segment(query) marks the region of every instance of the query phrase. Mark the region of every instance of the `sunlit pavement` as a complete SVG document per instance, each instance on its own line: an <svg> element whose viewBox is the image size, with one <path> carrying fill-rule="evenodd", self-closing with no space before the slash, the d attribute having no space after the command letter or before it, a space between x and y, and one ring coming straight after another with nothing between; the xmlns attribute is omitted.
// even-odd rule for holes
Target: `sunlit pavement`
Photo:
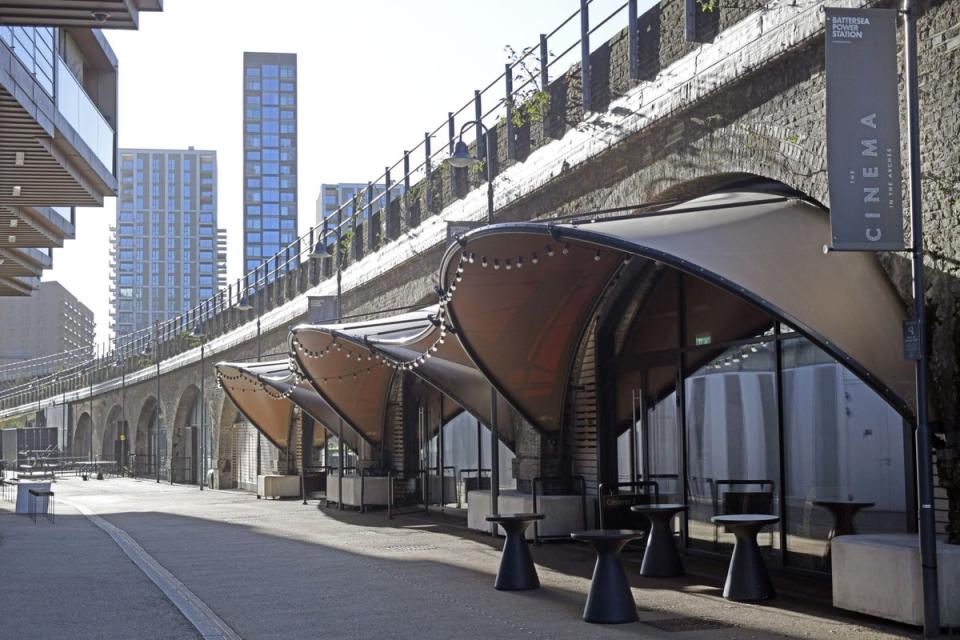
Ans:
<svg viewBox="0 0 960 640"><path fill-rule="evenodd" d="M842 612L826 606L827 597L811 598L789 593L767 606L731 603L720 597L723 565L689 560L692 576L673 581L638 578L639 558L629 557L627 563L641 622L612 626L591 625L580 620L594 555L584 544L556 543L532 548L543 588L530 592L497 592L492 586L499 559L500 542L467 530L453 517L406 515L388 521L385 514L320 509L315 500L305 507L300 500L258 500L251 494L127 479L89 480L70 478L56 481L56 523L11 515L12 504L0 502L0 560L5 594L0 599L0 638L203 638L163 592L135 565L114 539L74 507L97 514L126 534L188 590L188 597L202 604L241 638L641 638L902 637L916 634L914 629Z"/></svg>

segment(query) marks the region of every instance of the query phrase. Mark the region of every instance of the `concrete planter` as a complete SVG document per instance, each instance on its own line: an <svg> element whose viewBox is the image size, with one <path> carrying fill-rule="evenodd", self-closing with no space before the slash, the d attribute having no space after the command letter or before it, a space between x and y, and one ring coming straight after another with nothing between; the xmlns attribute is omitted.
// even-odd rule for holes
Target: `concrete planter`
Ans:
<svg viewBox="0 0 960 640"><path fill-rule="evenodd" d="M594 527L595 498L587 497L587 523L584 527L580 495L553 495L538 497L538 509L546 518L538 523L540 536L569 536L570 532ZM484 519L490 512L490 490L477 490L468 492L468 528L479 531L489 532L491 525ZM502 490L499 496L498 505L500 513L520 513L533 511L533 502L532 495L512 490ZM531 541L534 537L534 526L529 526L525 533L527 539ZM504 535L502 528L498 526L498 535Z"/></svg>
<svg viewBox="0 0 960 640"><path fill-rule="evenodd" d="M918 537L914 534L874 534L834 537L831 548L833 592L833 604L837 607L914 625L922 625L923 619L922 588ZM960 627L960 546L938 542L937 551L941 626Z"/></svg>
<svg viewBox="0 0 960 640"><path fill-rule="evenodd" d="M258 478L258 489L257 494L262 497L267 498L296 497L300 496L300 480L299 476L293 475L260 475Z"/></svg>

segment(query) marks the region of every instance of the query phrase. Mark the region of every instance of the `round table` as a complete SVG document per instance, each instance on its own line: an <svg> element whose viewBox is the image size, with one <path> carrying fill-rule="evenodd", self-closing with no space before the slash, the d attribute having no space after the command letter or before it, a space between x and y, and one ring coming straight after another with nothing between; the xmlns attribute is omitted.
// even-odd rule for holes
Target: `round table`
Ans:
<svg viewBox="0 0 960 640"><path fill-rule="evenodd" d="M523 533L534 520L544 520L544 514L532 513L504 513L487 515L486 521L499 524L505 530L506 538L502 553L500 565L494 587L498 590L527 590L539 588L540 584L534 563Z"/></svg>
<svg viewBox="0 0 960 640"><path fill-rule="evenodd" d="M627 543L644 536L643 532L631 530L607 529L571 532L572 538L592 545L597 554L597 559L582 619L588 622L610 624L632 622L638 619L636 606L620 557L620 552Z"/></svg>
<svg viewBox="0 0 960 640"><path fill-rule="evenodd" d="M675 543L673 534L670 525L674 516L688 508L682 504L654 504L650 505L635 505L631 507L631 511L645 515L651 521L651 526L641 566L640 575L647 577L673 577L683 575L684 571L683 565Z"/></svg>
<svg viewBox="0 0 960 640"><path fill-rule="evenodd" d="M716 516L712 518L712 523L723 526L736 537L735 544L728 571L723 593L725 598L738 601L760 601L774 598L776 593L756 540L757 533L764 527L778 522L780 517L769 514L736 514Z"/></svg>
<svg viewBox="0 0 960 640"><path fill-rule="evenodd" d="M829 511L833 519L833 525L828 535L828 541L838 536L856 534L855 517L859 511L873 507L876 503L863 501L822 499L824 500L814 500L813 504Z"/></svg>

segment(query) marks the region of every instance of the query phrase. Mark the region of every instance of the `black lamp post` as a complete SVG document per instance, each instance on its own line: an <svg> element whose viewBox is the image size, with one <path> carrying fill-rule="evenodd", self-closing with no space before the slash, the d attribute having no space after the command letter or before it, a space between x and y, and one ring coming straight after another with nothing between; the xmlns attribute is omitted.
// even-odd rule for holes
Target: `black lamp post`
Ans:
<svg viewBox="0 0 960 640"><path fill-rule="evenodd" d="M467 146L463 139L463 135L467 128L475 126L482 130L485 142L485 164L487 187L487 224L493 224L494 209L493 176L492 162L493 152L489 130L480 120L475 120L463 124L453 152L446 161L451 166L455 168L466 168L474 165L480 160L471 155ZM491 405L490 436L491 446L490 456L491 472L490 505L491 513L498 514L499 482L499 443L497 417L497 392L491 383ZM494 522L491 526L491 534L496 535L497 526ZM481 470L478 464L478 487L480 486Z"/></svg>
<svg viewBox="0 0 960 640"><path fill-rule="evenodd" d="M192 335L201 339L200 352L200 369L199 373L200 383L200 443L201 475L199 480L200 490L203 490L206 479L206 441L205 418L205 400L204 369L205 345L205 335L203 321L198 321L194 328Z"/></svg>
<svg viewBox="0 0 960 640"><path fill-rule="evenodd" d="M121 369L121 424L119 430L118 438L122 435L120 450L120 459L121 470L123 467L123 461L126 438L126 423L125 388L125 362L122 357L122 353L118 349L117 358L115 362L116 366Z"/></svg>
<svg viewBox="0 0 960 640"><path fill-rule="evenodd" d="M335 235L337 242L333 254L335 258L336 272L336 312L337 324L342 323L342 272L344 256L340 226L327 230ZM341 417L338 421L338 509L342 511L343 505L342 495L343 489L344 465L344 445L342 437L343 429L343 422ZM319 238L312 253L313 257L323 257L331 255L330 247L324 244L326 233ZM304 453L302 447L301 456L301 468L302 466Z"/></svg>
<svg viewBox="0 0 960 640"><path fill-rule="evenodd" d="M152 350L155 350L155 357L157 389L156 410L157 410L155 443L156 447L155 452L155 466L156 482L160 483L160 441L161 419L160 386L160 359L158 338L156 332L152 338L155 345L155 349L151 349L151 344L147 343L142 349L141 354L145 356L150 355Z"/></svg>

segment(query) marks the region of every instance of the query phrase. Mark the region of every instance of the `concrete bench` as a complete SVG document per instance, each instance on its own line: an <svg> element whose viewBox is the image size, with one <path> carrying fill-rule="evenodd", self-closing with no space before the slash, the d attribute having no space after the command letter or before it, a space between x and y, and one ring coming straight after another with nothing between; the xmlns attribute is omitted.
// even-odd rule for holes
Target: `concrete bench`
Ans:
<svg viewBox="0 0 960 640"><path fill-rule="evenodd" d="M833 604L837 607L914 625L921 625L923 621L922 587L918 538L916 534L868 534L838 536L831 541ZM960 546L937 542L937 556L941 625L951 627L960 626Z"/></svg>

